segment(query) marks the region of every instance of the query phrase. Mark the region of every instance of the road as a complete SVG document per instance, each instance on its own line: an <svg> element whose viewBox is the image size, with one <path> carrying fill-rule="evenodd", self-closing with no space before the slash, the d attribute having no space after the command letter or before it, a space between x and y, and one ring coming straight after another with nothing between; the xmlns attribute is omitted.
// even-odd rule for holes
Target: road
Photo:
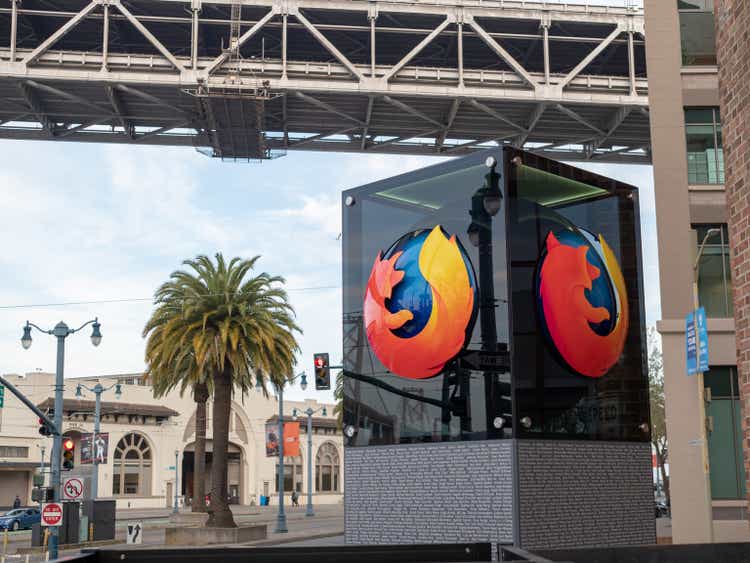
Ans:
<svg viewBox="0 0 750 563"><path fill-rule="evenodd" d="M274 533L277 520L277 507L233 507L236 524L266 524L268 528L268 539L258 543L264 545L272 545L303 540L310 537L321 539L320 536L329 536L343 534L343 505L322 505L315 508L315 516L311 518L305 516L305 507L286 508L288 533L282 534ZM141 521L143 525L143 545L165 545L165 528L170 525L168 516L169 511L158 509L117 511L116 538L125 543L126 535L126 527L129 522ZM31 531L9 532L7 548L4 553L10 555L17 553L18 548L30 546ZM0 547L0 555L4 552Z"/></svg>

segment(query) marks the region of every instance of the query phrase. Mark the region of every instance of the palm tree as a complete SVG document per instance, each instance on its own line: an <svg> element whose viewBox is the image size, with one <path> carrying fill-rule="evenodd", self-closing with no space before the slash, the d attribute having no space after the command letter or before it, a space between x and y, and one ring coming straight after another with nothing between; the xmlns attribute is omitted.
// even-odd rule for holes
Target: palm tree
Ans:
<svg viewBox="0 0 750 563"><path fill-rule="evenodd" d="M301 332L294 320L294 312L282 287L283 278L263 273L253 276L248 275L260 256L247 260L235 258L227 262L221 253L216 253L214 262L208 257L202 255L182 263L192 271L176 270L155 294L156 309L144 332L153 335L156 328L148 329L153 324L163 328L156 345L158 361L185 368L192 362L197 373L202 374L214 397L213 421L212 500L207 527L236 527L227 500L227 455L232 394L235 390L243 394L258 386L267 395L267 381L279 386L292 377L296 354L299 350L294 333ZM158 316L158 323L151 323Z"/></svg>
<svg viewBox="0 0 750 563"><path fill-rule="evenodd" d="M191 512L206 513L205 490L206 411L206 404L210 395L209 388L210 381L196 366L195 355L191 353L183 356L176 356L177 349L164 344L164 333L169 327L169 323L180 314L184 300L175 295L170 296L158 302L158 306L144 328L143 336L147 337L146 350L146 364L145 379L151 384L154 397L161 398L179 386L180 397L190 386L196 405L193 485L193 495L191 505Z"/></svg>

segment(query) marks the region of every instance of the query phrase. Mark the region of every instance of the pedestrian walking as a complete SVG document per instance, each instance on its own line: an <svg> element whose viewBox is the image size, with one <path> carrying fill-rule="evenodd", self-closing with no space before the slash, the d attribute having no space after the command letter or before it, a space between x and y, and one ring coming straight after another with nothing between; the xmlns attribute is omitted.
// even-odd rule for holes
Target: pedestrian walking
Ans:
<svg viewBox="0 0 750 563"><path fill-rule="evenodd" d="M13 509L16 509L21 507L21 501L18 495L17 494L13 503Z"/></svg>
<svg viewBox="0 0 750 563"><path fill-rule="evenodd" d="M294 506L299 506L299 501L298 503L299 497L299 496L296 490L295 489L292 493L291 498L293 507Z"/></svg>

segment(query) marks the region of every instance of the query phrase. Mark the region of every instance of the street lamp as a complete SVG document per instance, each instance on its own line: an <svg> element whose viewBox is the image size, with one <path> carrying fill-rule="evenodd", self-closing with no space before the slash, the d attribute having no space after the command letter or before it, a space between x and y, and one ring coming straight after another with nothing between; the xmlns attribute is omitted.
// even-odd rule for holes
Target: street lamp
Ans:
<svg viewBox="0 0 750 563"><path fill-rule="evenodd" d="M284 452L283 415L283 393L284 381L280 385L276 385L275 387L279 402L278 441L278 451L279 461L277 469L277 475L279 498L279 506L278 511L276 533L287 533L288 531L286 520L286 515L284 509ZM303 391L307 389L307 381L305 372L301 372L288 380L290 383L300 378L300 386Z"/></svg>
<svg viewBox="0 0 750 563"><path fill-rule="evenodd" d="M321 407L321 408L314 410L310 407L301 413L307 415L307 431L308 453L307 457L308 473L308 478L307 505L306 516L310 517L314 515L312 499L313 480L312 467L312 415L318 412L321 412L323 416L327 416L326 406ZM296 407L293 411L293 419L296 420L298 415Z"/></svg>
<svg viewBox="0 0 750 563"><path fill-rule="evenodd" d="M700 425L701 450L705 482L706 500L709 512L712 506L710 476L710 463L708 451L705 404L704 375L700 367L701 361L700 352L700 343L697 324L697 311L700 306L698 285L699 277L699 264L704 250L709 238L722 233L719 228L710 228L706 232L697 252L693 267L693 301L696 344L696 365L698 380L698 398ZM713 542L713 526L709 524L710 542Z"/></svg>
<svg viewBox="0 0 750 563"><path fill-rule="evenodd" d="M61 460L62 438L61 430L63 418L64 366L65 338L79 331L90 324L94 325L91 337L92 345L99 346L102 337L98 318L88 321L76 329L69 328L62 320L52 330L45 330L28 321L24 327L21 342L24 349L30 349L32 342L31 331L32 327L43 333L55 336L57 340L57 352L54 409L54 423L56 431L53 437L53 445L51 455L51 483L53 490L53 502L60 502ZM49 544L50 558L54 559L58 558L58 527L52 526L50 532Z"/></svg>
<svg viewBox="0 0 750 563"><path fill-rule="evenodd" d="M92 389L83 384L78 384L75 395L78 399L83 397L82 389L84 389L95 394L95 407L94 430L91 439L91 451L93 455L93 467L91 489L91 494L92 500L96 500L98 493L98 474L99 456L96 450L96 442L100 432L101 404L101 394L115 387L115 397L119 400L122 394L121 384L117 383L105 388L98 382ZM94 331L98 333L96 346L101 340L98 323L94 323ZM92 333L92 344L95 337Z"/></svg>

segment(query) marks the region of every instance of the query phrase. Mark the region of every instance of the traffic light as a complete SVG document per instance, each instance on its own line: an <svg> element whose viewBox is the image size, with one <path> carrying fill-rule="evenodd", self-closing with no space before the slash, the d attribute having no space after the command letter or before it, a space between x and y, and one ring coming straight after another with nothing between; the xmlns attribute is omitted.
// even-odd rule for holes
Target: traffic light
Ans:
<svg viewBox="0 0 750 563"><path fill-rule="evenodd" d="M330 390L331 386L330 383L330 372L329 353L314 353L315 384L316 390Z"/></svg>
<svg viewBox="0 0 750 563"><path fill-rule="evenodd" d="M45 419L39 418L38 420L40 425L38 430L39 434L46 437L51 435L52 431L44 420Z"/></svg>
<svg viewBox="0 0 750 563"><path fill-rule="evenodd" d="M73 440L69 438L65 438L62 445L63 447L63 455L62 468L65 470L72 470L74 467L74 451L75 445Z"/></svg>

